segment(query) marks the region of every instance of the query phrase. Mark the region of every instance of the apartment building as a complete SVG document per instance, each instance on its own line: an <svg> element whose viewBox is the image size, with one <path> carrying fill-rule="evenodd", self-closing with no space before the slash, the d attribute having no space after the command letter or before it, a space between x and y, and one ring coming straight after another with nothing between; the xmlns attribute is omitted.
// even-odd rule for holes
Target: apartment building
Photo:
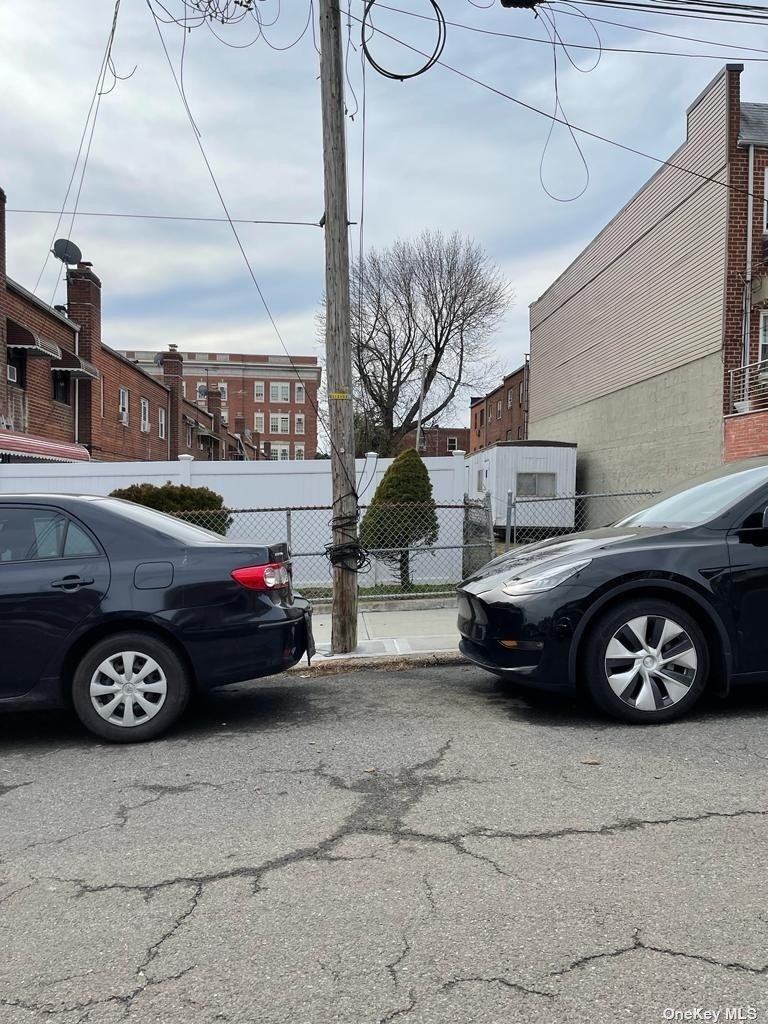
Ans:
<svg viewBox="0 0 768 1024"><path fill-rule="evenodd" d="M505 376L501 384L487 395L470 398L470 417L469 452L471 453L499 441L514 441L527 439L528 377L528 366L527 361L523 365Z"/></svg>
<svg viewBox="0 0 768 1024"><path fill-rule="evenodd" d="M577 442L579 451L579 485L582 490L665 488L731 459L768 451L768 103L741 103L742 64L727 64L687 109L685 141L530 308L530 437Z"/></svg>
<svg viewBox="0 0 768 1024"><path fill-rule="evenodd" d="M313 459L317 452L317 419L318 395L322 372L316 357L221 353L187 352L179 353L184 365L182 382L183 394L191 402L205 405L206 396L215 390L220 394L223 421L231 430L253 439L273 459ZM123 352L125 356L151 375L161 375L159 364L162 352L136 350Z"/></svg>

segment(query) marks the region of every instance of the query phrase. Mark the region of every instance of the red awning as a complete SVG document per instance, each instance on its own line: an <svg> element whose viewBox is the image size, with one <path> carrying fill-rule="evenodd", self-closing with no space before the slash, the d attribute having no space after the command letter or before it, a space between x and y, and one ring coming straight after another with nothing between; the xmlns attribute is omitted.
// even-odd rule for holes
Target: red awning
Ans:
<svg viewBox="0 0 768 1024"><path fill-rule="evenodd" d="M37 460L57 462L69 462L90 461L90 455L87 449L79 444L54 442L49 440L31 435L13 433L5 431L0 431L0 456L5 455L25 460Z"/></svg>

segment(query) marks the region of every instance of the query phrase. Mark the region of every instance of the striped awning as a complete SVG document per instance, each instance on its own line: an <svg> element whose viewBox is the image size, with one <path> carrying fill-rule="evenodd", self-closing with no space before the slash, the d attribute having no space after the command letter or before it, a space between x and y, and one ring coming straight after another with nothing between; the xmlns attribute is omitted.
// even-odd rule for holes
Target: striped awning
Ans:
<svg viewBox="0 0 768 1024"><path fill-rule="evenodd" d="M100 379L100 371L92 364L71 352L65 349L61 350L60 358L52 361L51 370L55 372L68 372L73 378L90 379Z"/></svg>
<svg viewBox="0 0 768 1024"><path fill-rule="evenodd" d="M7 340L7 349L24 350L31 356L42 356L59 359L62 353L60 347L54 342L49 340L13 321L8 321Z"/></svg>
<svg viewBox="0 0 768 1024"><path fill-rule="evenodd" d="M0 431L0 456L8 456L15 457L23 461L36 460L55 462L69 462L90 461L90 454L84 446L79 444L57 442L32 435L14 433L6 431Z"/></svg>

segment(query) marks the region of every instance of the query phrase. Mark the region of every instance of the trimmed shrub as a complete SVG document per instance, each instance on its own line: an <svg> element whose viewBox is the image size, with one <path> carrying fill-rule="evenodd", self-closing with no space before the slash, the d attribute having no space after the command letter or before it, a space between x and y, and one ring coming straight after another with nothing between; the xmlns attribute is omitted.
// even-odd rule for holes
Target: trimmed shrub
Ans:
<svg viewBox="0 0 768 1024"><path fill-rule="evenodd" d="M159 486L147 483L137 484L111 492L110 496L128 501L172 515L183 520L225 536L233 520L224 508L222 496L207 487L194 487L169 483Z"/></svg>
<svg viewBox="0 0 768 1024"><path fill-rule="evenodd" d="M389 549L373 556L399 569L400 585L403 590L412 589L410 556L412 548L434 544L438 535L438 523L431 482L425 463L414 449L406 449L397 456L386 472L371 501L360 527L360 541L366 549Z"/></svg>

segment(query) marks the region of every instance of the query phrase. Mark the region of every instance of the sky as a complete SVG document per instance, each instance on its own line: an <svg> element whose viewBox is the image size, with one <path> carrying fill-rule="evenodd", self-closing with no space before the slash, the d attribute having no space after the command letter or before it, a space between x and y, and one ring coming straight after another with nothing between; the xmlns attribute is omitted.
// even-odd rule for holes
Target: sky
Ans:
<svg viewBox="0 0 768 1024"><path fill-rule="evenodd" d="M364 248L383 247L428 228L462 232L480 244L513 286L514 300L493 341L501 371L519 366L528 347L528 308L658 167L656 163L590 138L579 138L590 177L585 192L585 167L565 127L556 125L545 153L550 121L439 66L408 82L391 81L362 64L359 43L363 0L341 0L348 51L347 124L350 220L359 222L363 210ZM145 0L122 0L112 55L119 80L101 99L74 223L66 216L56 234L72 237L103 282L103 341L118 349L159 349L176 342L183 350L276 353L283 351L227 224L90 217L89 212L221 218L222 212ZM307 24L310 0L258 0L264 36L250 17L238 25L196 27L186 34L175 24L161 26L177 74L184 44L184 91L211 165L233 218L317 222L324 211L318 57ZM78 0L77 13L59 0L3 0L0 11L0 183L8 196L7 265L9 275L32 290L54 239L57 215L16 213L12 210L61 210L113 17L113 0ZM752 57L742 77L742 99L768 102L768 54L745 49L768 44L768 29L607 10L605 6L558 4L557 27L563 41L594 47L596 28L605 48L595 69L595 50L558 50L558 96L571 123L662 158L669 157L685 137L685 109L726 61ZM444 63L548 113L555 103L553 55L542 21L530 11L478 6L481 0L440 0L448 24ZM317 226L241 225L241 240L289 353L322 355L316 320L324 286L323 231ZM436 29L429 0L378 0L375 26L418 50L432 50ZM378 62L410 72L422 58L380 33L370 44ZM58 264L50 257L36 293L46 301L64 302ZM698 54L694 58L608 51L610 47ZM717 41L714 45L663 38L653 29ZM365 176L361 175L363 91L365 95ZM67 207L71 211L83 166L80 160ZM163 0L168 11L181 17L181 0ZM631 25L589 24L583 14ZM359 242L356 225L350 232L354 255Z"/></svg>

